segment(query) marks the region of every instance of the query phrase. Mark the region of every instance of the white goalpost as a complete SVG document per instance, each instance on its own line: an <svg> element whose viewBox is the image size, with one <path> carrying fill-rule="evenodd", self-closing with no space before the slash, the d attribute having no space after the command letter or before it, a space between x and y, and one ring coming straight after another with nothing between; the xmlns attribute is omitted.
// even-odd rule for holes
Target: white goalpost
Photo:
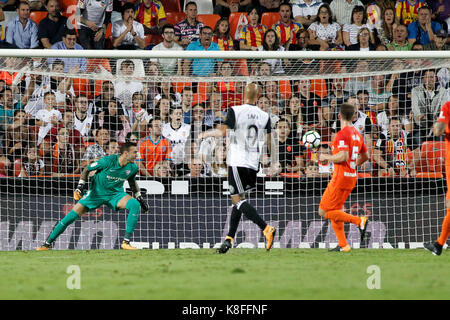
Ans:
<svg viewBox="0 0 450 320"><path fill-rule="evenodd" d="M226 165L227 139L212 138L200 139L200 134L225 122L228 108L243 103L243 89L247 83L256 83L263 89L257 105L270 114L276 153L271 160L266 152L262 155L256 190L247 196L265 221L277 228L274 248L333 248L337 242L331 225L317 214L321 196L332 174L332 166L318 162L318 152L329 152L332 140L339 127L337 115L340 104L347 102L357 105L359 112L354 125L363 135L371 154L370 162L359 169L358 183L345 205L345 211L356 215L368 215L370 219L367 240L360 244L359 231L353 225L345 228L349 244L355 248L416 248L437 238L445 211L445 142L429 133L443 103L450 101L450 51L377 51L365 52L343 51L226 51L192 51L46 50L23 50L7 49L0 52L0 250L33 250L44 242L54 227L70 210L75 203L73 196L82 167L104 155L115 154L124 141L137 141L139 151L137 180L150 207L149 213L140 215L131 243L141 248L165 249L182 248L212 248L220 245L228 231L231 210ZM126 213L102 206L71 225L55 242L54 249L117 249L125 231ZM243 217L235 241L237 248L263 248L263 238L257 226ZM306 149L301 142L304 133L311 130L318 132L321 137L320 149ZM160 129L153 127L155 119L160 121Z"/></svg>

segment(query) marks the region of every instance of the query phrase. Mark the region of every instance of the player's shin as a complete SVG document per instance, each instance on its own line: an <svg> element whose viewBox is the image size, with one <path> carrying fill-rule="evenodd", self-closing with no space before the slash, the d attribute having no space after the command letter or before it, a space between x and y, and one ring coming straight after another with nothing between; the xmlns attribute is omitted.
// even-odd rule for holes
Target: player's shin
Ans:
<svg viewBox="0 0 450 320"><path fill-rule="evenodd" d="M130 199L129 199L126 205L126 209L129 211L128 216L126 222L126 231L125 235L124 240L129 241L138 221L139 217L140 203L136 199L132 198Z"/></svg>
<svg viewBox="0 0 450 320"><path fill-rule="evenodd" d="M48 238L46 242L50 244L57 239L57 237L65 231L68 226L74 222L80 217L78 213L73 210L71 210L55 227L54 229Z"/></svg>
<svg viewBox="0 0 450 320"><path fill-rule="evenodd" d="M438 243L443 246L446 242L450 234L450 209L447 209L447 214L443 221L442 226L442 228L440 236L436 243Z"/></svg>
<svg viewBox="0 0 450 320"><path fill-rule="evenodd" d="M249 203L245 200L242 200L235 206L243 213L245 217L253 222L259 226L261 230L264 230L267 225L265 221L259 216L256 209Z"/></svg>
<svg viewBox="0 0 450 320"><path fill-rule="evenodd" d="M228 236L234 239L236 234L237 230L242 214L242 212L241 211L237 209L236 205L234 205L232 211L230 219L230 225L229 229Z"/></svg>

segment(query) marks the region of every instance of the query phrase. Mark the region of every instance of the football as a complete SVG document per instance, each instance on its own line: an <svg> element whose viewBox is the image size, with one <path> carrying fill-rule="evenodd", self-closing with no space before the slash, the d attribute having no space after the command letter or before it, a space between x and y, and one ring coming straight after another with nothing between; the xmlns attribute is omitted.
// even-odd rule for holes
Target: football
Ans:
<svg viewBox="0 0 450 320"><path fill-rule="evenodd" d="M319 146L321 142L321 138L320 134L316 131L310 130L305 133L302 138L303 145L307 148L312 149L319 147Z"/></svg>

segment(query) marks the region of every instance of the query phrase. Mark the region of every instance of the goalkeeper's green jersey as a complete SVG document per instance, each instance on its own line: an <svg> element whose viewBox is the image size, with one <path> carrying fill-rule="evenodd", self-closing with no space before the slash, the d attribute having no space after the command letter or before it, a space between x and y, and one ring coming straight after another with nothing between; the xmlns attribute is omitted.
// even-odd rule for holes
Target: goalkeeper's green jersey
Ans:
<svg viewBox="0 0 450 320"><path fill-rule="evenodd" d="M138 173L138 166L134 163L130 163L123 167L119 166L119 155L113 155L109 156L106 156L88 165L88 171L96 170L97 171L91 179L90 192L90 196L111 196L124 191L123 186L125 181L128 180L130 185L134 182L136 174Z"/></svg>

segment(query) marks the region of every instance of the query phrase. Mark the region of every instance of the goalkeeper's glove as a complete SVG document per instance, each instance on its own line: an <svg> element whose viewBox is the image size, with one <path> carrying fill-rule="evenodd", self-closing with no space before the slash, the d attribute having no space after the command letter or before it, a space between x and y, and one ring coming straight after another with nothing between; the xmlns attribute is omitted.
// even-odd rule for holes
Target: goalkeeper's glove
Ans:
<svg viewBox="0 0 450 320"><path fill-rule="evenodd" d="M136 200L138 200L138 202L139 202L144 213L148 212L149 208L149 207L147 203L142 197L140 193L140 192L136 194Z"/></svg>
<svg viewBox="0 0 450 320"><path fill-rule="evenodd" d="M81 180L80 181L75 191L74 192L74 199L77 201L81 199L83 197L85 189L85 182Z"/></svg>

